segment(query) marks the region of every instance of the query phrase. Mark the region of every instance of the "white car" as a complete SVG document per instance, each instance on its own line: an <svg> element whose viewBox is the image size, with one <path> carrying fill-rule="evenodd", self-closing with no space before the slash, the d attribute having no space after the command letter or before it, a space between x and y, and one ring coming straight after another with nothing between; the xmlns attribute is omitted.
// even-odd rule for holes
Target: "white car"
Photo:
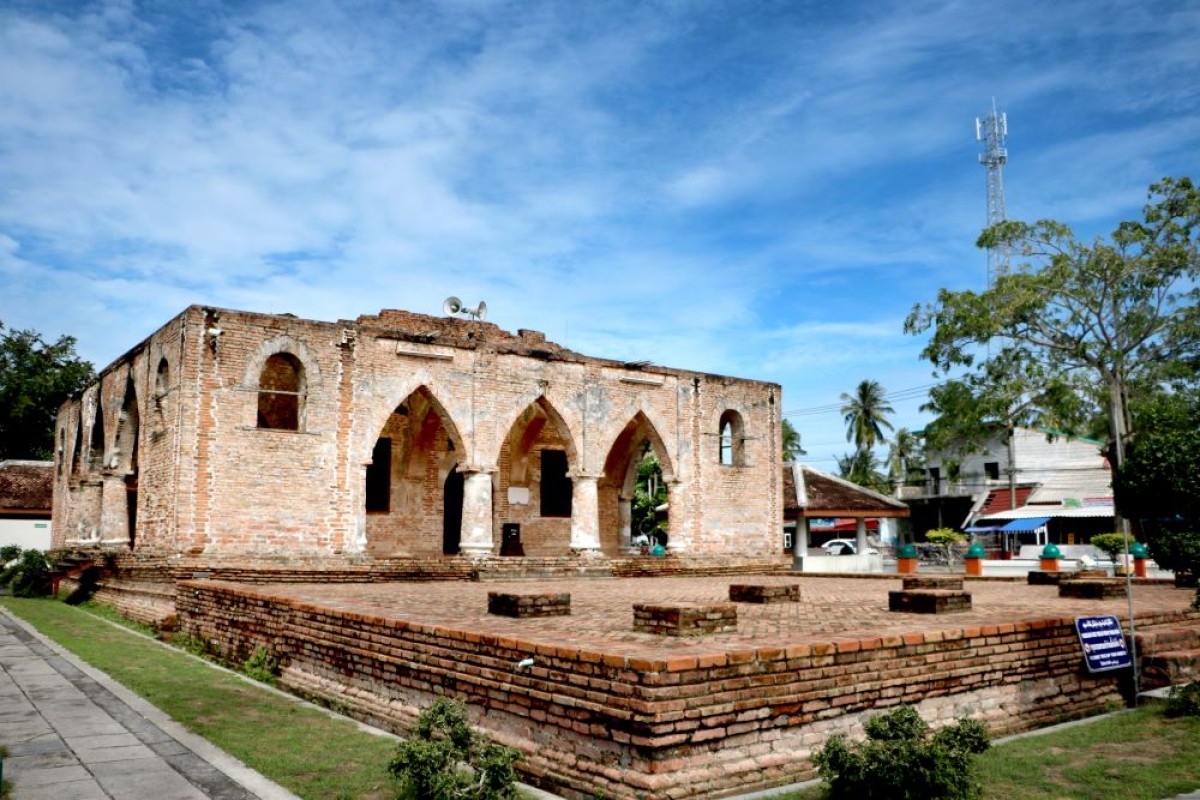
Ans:
<svg viewBox="0 0 1200 800"><path fill-rule="evenodd" d="M856 554L856 544L855 540L843 539L835 539L822 544L821 548L829 555ZM874 555L880 553L877 549L872 547L868 547L867 553Z"/></svg>

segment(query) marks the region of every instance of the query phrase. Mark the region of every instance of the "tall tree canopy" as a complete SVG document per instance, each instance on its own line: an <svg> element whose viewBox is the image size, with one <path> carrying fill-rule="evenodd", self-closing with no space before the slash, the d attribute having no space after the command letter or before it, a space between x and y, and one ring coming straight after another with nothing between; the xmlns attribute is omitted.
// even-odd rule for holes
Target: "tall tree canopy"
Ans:
<svg viewBox="0 0 1200 800"><path fill-rule="evenodd" d="M875 380L862 380L853 394L843 393L840 398L844 405L841 410L847 425L847 441L852 441L858 451L869 451L886 439L882 429L892 430L893 426L886 418L895 411L885 398L886 390Z"/></svg>
<svg viewBox="0 0 1200 800"><path fill-rule="evenodd" d="M1178 377L1195 358L1200 334L1199 288L1200 262L1195 235L1200 216L1200 194L1189 178L1167 179L1151 186L1142 221L1123 221L1108 241L1098 240L1089 245L1076 240L1068 226L1050 220L1030 224L1008 220L984 230L977 243L982 248L1005 246L1026 261L1011 273L1000 275L985 292L941 290L935 303L915 306L904 326L908 334L934 333L922 354L943 375L958 374L955 386L934 397L947 410L960 403L973 403L978 417L1011 424L1031 416L1069 428L1096 416L1096 391L1118 462L1122 460L1130 428L1130 395L1150 392Z"/></svg>
<svg viewBox="0 0 1200 800"><path fill-rule="evenodd" d="M53 344L45 343L37 332L26 330L5 331L4 324L0 323L0 418L0 459L52 459L55 421L58 408L69 396L89 383L94 377L93 365L76 357L74 337L64 336Z"/></svg>

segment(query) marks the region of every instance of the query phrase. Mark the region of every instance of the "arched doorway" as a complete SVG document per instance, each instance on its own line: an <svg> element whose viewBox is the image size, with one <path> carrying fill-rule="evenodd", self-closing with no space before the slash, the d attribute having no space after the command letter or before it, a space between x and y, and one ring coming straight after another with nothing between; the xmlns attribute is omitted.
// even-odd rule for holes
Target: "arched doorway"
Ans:
<svg viewBox="0 0 1200 800"><path fill-rule="evenodd" d="M386 419L373 447L372 456L366 471L365 499L367 552L376 557L407 556L433 556L457 552L461 528L463 476L456 469L462 454L461 439L446 410L427 387L421 386L404 398Z"/></svg>
<svg viewBox="0 0 1200 800"><path fill-rule="evenodd" d="M651 422L642 412L637 412L628 422L614 440L605 461L604 475L598 486L601 547L606 554L615 555L637 548L643 535L647 548L657 544L667 545L670 536L669 523L670 506L669 489L674 473L665 445Z"/></svg>

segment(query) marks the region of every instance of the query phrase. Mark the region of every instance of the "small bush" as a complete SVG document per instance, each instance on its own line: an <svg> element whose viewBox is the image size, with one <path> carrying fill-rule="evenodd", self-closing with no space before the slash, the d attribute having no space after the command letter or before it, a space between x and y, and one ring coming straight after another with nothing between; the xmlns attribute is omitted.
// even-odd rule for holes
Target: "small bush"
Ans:
<svg viewBox="0 0 1200 800"><path fill-rule="evenodd" d="M260 645L253 652L246 660L243 665L243 672L249 677L272 686L276 685L280 669L278 661L274 658L266 648Z"/></svg>
<svg viewBox="0 0 1200 800"><path fill-rule="evenodd" d="M831 798L870 798L874 800L921 800L936 798L943 800L972 800L981 796L982 788L974 772L974 756L989 748L988 736L982 724L972 720L962 720L929 736L930 728L911 706L902 706L889 713L871 718L865 725L867 740L852 744L842 735L833 736L813 758L819 773L829 784Z"/></svg>
<svg viewBox="0 0 1200 800"><path fill-rule="evenodd" d="M15 561L21 556L21 548L19 545L11 544L0 547L0 567L7 565L10 562Z"/></svg>
<svg viewBox="0 0 1200 800"><path fill-rule="evenodd" d="M50 595L50 566L41 550L27 549L22 552L18 563L6 570L5 575L14 596L29 598Z"/></svg>
<svg viewBox="0 0 1200 800"><path fill-rule="evenodd" d="M440 697L420 715L411 737L399 745L396 755L388 766L390 773L402 782L401 799L407 800L509 800L516 797L516 773L512 764L521 756L517 751L494 743L486 736L472 729L467 720L466 708L461 702Z"/></svg>
<svg viewBox="0 0 1200 800"><path fill-rule="evenodd" d="M1181 687L1174 687L1170 693L1164 711L1164 716L1173 718L1186 716L1195 717L1200 717L1200 682L1193 682Z"/></svg>

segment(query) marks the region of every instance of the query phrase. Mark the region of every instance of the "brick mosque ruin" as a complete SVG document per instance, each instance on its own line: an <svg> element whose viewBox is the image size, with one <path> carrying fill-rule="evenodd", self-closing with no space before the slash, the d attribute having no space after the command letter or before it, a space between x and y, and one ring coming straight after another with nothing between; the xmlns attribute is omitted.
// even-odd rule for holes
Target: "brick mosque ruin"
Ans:
<svg viewBox="0 0 1200 800"><path fill-rule="evenodd" d="M669 495L669 551L707 556L766 556L776 550L780 509L778 385L581 356L528 329L512 335L487 322L390 311L334 323L192 306L102 372L97 383L63 406L58 422L55 546L128 545L137 556L309 556L333 559L490 555L499 552L501 525L520 525L520 543L527 556L618 555L630 543L630 509L638 460L648 444L659 458Z"/></svg>
<svg viewBox="0 0 1200 800"><path fill-rule="evenodd" d="M1123 612L1124 600L1061 597L1056 587L977 577L965 581L966 600L947 615L890 612L888 599L900 576L795 574L782 550L783 516L778 385L582 356L527 330L512 334L483 322L390 311L334 323L192 306L103 371L95 384L61 407L57 427L53 541L102 571L96 597L137 619L199 637L235 663L262 646L281 663L280 686L400 733L440 694L463 698L477 724L521 753L524 779L570 798L715 798L813 777L812 754L832 732L855 733L877 709L910 702L935 725L963 715L982 720L993 732L1012 732L1096 713L1123 702L1124 678L1083 669L1073 616ZM1140 580L1135 589L1144 658L1200 643L1200 612L1188 610L1191 592ZM644 556L632 547L631 506L637 463L648 448L657 455L668 491L669 539L663 557ZM64 585L77 589L86 574L81 567Z"/></svg>

